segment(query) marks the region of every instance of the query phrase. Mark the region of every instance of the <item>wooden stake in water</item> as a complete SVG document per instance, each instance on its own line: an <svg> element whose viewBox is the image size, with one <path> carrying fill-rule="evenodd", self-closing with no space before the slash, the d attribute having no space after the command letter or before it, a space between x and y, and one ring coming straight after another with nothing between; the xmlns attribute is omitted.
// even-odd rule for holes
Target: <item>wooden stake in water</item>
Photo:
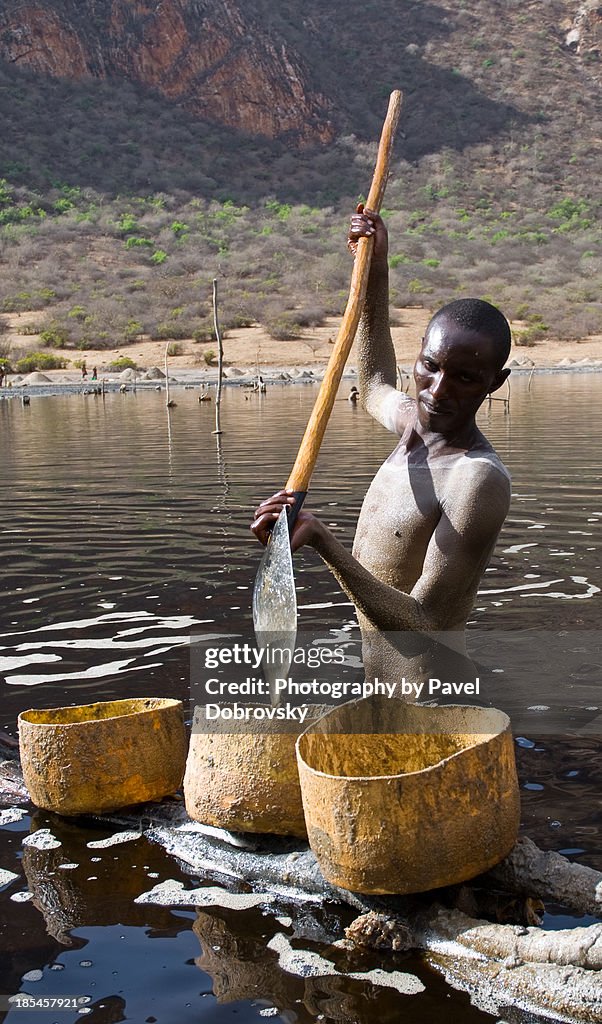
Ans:
<svg viewBox="0 0 602 1024"><path fill-rule="evenodd" d="M166 392L166 406L168 409L176 406L177 403L173 400L170 399L169 384L168 358L169 352L169 348L170 342L167 342L165 350L164 364L165 366Z"/></svg>
<svg viewBox="0 0 602 1024"><path fill-rule="evenodd" d="M166 344L164 356L165 377L166 383L166 406L170 407L169 377L168 365L169 343L168 341Z"/></svg>
<svg viewBox="0 0 602 1024"><path fill-rule="evenodd" d="M218 378L216 398L216 427L213 434L221 434L220 417L221 396L223 369L223 347L218 317L218 283L217 279L213 279L213 307L214 329L218 346Z"/></svg>

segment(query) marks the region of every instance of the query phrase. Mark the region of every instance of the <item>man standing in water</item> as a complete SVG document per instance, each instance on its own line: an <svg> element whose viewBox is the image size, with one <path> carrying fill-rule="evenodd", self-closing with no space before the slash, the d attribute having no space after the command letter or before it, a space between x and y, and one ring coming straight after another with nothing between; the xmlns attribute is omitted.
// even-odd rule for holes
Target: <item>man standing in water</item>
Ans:
<svg viewBox="0 0 602 1024"><path fill-rule="evenodd" d="M429 322L414 368L415 400L396 390L396 360L389 326L387 233L381 217L358 208L350 223L349 246L353 252L360 236L375 238L366 300L359 331L359 380L362 405L373 417L400 438L397 447L377 473L365 497L351 554L316 516L304 509L300 511L292 536L293 551L308 544L320 554L356 607L362 634L366 679L417 681L446 672L465 674L465 627L479 585L510 504L510 474L476 424L475 414L487 396L501 386L511 372L503 367L510 350L510 327L499 310L480 299L461 299L444 306ZM251 529L264 545L271 526L284 506L295 504L292 492L280 491L258 506Z"/></svg>

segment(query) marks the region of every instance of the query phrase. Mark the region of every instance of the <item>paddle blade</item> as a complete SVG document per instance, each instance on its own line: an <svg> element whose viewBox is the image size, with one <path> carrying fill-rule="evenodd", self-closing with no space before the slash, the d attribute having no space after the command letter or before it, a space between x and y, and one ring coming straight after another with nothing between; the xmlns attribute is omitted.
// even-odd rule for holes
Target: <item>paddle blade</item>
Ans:
<svg viewBox="0 0 602 1024"><path fill-rule="evenodd" d="M253 595L253 617L255 633L258 647L282 648L290 650L290 658L279 659L277 664L271 665L265 660L262 665L265 679L269 682L273 694L272 680L278 677L287 677L295 644L297 627L297 607L287 514L286 507L281 513L272 531L256 576Z"/></svg>

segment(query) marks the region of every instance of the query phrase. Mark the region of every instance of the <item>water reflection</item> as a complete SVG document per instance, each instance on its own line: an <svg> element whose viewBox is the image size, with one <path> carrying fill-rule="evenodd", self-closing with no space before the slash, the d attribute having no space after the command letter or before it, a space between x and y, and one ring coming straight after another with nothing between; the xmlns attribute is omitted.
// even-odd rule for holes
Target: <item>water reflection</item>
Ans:
<svg viewBox="0 0 602 1024"><path fill-rule="evenodd" d="M302 933L295 937L298 927L288 920L284 924L249 914L197 911L193 929L203 951L195 961L198 967L211 977L215 996L221 1005L248 999L262 1006L277 1008L279 1018L290 1024L313 1024L317 1019L332 1024L397 1024L401 1015L408 1024L436 1024L440 1019L443 984L416 958L391 955L384 961L376 955L346 951L330 946L320 946ZM471 1005L467 996L446 989L446 1009L453 1018L471 1024L483 1024L487 1017ZM270 934L280 936L292 931L293 935L280 944L298 949L300 961L306 959L313 965L285 970L276 951L267 946ZM388 974L385 979L365 981L351 975L383 970ZM396 976L402 987L405 979L414 992L403 994L394 990ZM321 967L314 964L318 947L323 958Z"/></svg>
<svg viewBox="0 0 602 1024"><path fill-rule="evenodd" d="M51 850L24 844L22 866L33 904L43 916L48 934L64 947L80 946L80 941L71 934L81 927L123 925L142 927L148 923L148 910L134 902L135 898L149 886L149 878L173 870L173 862L158 848L150 847L144 838L132 839L126 844L89 846L103 841L106 836L81 819L75 822L39 811L31 819L31 834L47 829L59 844ZM173 929L173 917L167 909L157 908L153 913L154 928Z"/></svg>

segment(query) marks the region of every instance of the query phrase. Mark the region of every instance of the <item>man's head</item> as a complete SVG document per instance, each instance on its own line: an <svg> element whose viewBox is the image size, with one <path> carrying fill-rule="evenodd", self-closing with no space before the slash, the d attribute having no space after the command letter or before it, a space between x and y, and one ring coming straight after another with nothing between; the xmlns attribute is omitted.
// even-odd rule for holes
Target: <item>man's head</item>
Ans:
<svg viewBox="0 0 602 1024"><path fill-rule="evenodd" d="M477 410L487 395L499 388L511 371L502 369L510 351L511 336L507 320L497 308L480 299L467 298L454 301L441 308L429 322L413 372L416 384L419 421L424 428L450 437L472 423Z"/></svg>

